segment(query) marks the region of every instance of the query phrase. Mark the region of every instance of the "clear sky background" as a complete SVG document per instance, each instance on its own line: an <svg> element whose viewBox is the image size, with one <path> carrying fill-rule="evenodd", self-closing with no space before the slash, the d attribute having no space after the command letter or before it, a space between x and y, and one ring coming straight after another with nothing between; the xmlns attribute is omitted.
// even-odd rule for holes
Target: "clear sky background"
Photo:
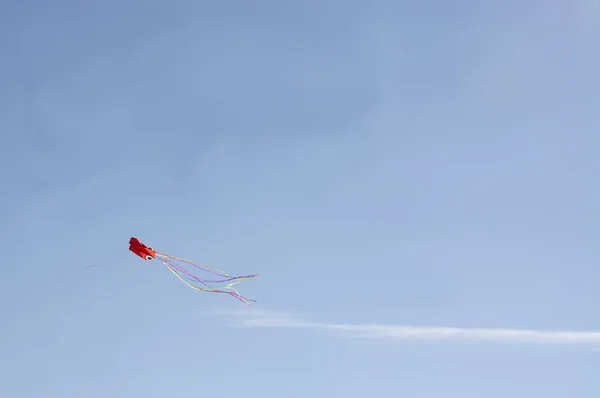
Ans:
<svg viewBox="0 0 600 398"><path fill-rule="evenodd" d="M203 396L279 398L387 396L485 398L597 398L600 394L600 320L597 313L600 243L600 8L594 0L550 1L191 1L26 1L6 0L0 3L0 174L2 190L0 212L0 396L4 398L182 398ZM231 298L190 290L157 262L146 263L126 250L132 235L160 251L220 267L234 274L258 273L262 276L239 287L242 294L258 301L254 310ZM434 327L459 328L449 334ZM574 335L556 335L552 331L574 331Z"/></svg>

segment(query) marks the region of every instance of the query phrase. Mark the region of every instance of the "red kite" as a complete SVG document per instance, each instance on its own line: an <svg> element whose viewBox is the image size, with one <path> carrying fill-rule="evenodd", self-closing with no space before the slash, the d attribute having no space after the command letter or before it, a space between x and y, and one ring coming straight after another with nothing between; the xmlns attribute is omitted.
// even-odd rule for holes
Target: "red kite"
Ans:
<svg viewBox="0 0 600 398"><path fill-rule="evenodd" d="M129 243L129 250L145 260L149 261L153 260L157 253L151 248L141 243L137 238L131 237Z"/></svg>
<svg viewBox="0 0 600 398"><path fill-rule="evenodd" d="M191 288L202 291L228 294L249 305L249 301L255 302L255 300L246 299L232 286L243 281L256 278L259 275L236 276L232 276L218 269L204 265L195 264L190 261L180 258L157 252L150 247L146 246L134 237L131 237L129 243L130 245L129 250L138 256L145 260L150 261L156 258L162 263L184 283ZM185 268L188 266L192 266L204 272L218 276L219 278L210 280L201 278L193 274ZM220 289L216 288L210 285L228 283Z"/></svg>

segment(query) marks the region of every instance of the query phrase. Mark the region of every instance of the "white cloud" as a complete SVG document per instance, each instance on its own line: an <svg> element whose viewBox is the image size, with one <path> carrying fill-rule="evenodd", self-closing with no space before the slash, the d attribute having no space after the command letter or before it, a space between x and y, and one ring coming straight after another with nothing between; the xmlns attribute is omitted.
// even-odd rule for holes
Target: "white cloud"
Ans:
<svg viewBox="0 0 600 398"><path fill-rule="evenodd" d="M475 328L430 326L363 324L345 324L314 322L300 319L291 314L265 311L250 310L248 311L222 312L220 314L232 316L234 321L233 326L249 328L299 328L329 331L359 337L409 341L457 341L478 342L476 341L551 344L563 344L600 345L600 331L561 331L539 330L494 328Z"/></svg>

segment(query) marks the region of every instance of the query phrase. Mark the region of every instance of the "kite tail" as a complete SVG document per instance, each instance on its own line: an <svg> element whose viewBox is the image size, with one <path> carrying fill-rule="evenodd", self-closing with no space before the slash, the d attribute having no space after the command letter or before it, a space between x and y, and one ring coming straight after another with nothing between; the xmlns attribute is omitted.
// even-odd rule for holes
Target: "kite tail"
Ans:
<svg viewBox="0 0 600 398"><path fill-rule="evenodd" d="M242 296L233 286L243 281L256 278L259 275L236 276L232 276L218 269L208 266L195 264L188 260L160 253L156 253L156 258L160 261L179 279L190 288L201 291L217 293L227 294L251 306L250 302L257 302L254 300L248 299ZM185 268L185 265L190 265L202 271L219 277L220 278L207 279L201 278L193 274ZM221 288L212 287L211 284L223 284L228 283Z"/></svg>

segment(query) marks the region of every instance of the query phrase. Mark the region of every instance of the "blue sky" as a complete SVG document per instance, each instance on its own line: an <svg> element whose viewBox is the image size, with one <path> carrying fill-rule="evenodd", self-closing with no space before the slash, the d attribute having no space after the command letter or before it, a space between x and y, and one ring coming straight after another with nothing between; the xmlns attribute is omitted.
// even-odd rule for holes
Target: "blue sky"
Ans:
<svg viewBox="0 0 600 398"><path fill-rule="evenodd" d="M593 1L458 1L290 2L102 1L93 5L59 0L45 3L5 1L0 4L0 129L2 133L0 230L3 264L0 268L0 396L9 398L242 396L249 397L355 397L372 395L435 397L599 397L600 322L594 312L600 299L597 287L600 232L600 123L598 117L600 9ZM241 294L259 301L252 311L234 299L189 290L158 263L145 263L126 250L132 235L160 251L220 267L232 273L262 275L240 287Z"/></svg>

